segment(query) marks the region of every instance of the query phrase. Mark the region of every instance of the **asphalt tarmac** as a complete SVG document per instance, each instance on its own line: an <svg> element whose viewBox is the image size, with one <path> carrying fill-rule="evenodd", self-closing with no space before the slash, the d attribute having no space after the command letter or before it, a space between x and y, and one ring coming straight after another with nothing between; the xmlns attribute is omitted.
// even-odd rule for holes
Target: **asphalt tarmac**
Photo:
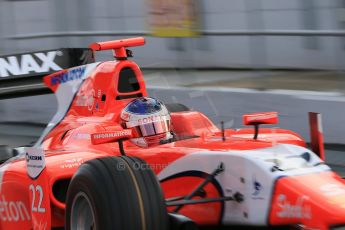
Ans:
<svg viewBox="0 0 345 230"><path fill-rule="evenodd" d="M313 94L305 92L275 90L269 91L261 91L244 89L224 88L179 88L172 89L164 88L150 90L151 96L162 99L165 102L171 103L175 102L184 104L196 110L201 111L213 120L217 124L224 120L227 128L238 128L243 127L242 122L242 115L248 113L268 111L277 111L279 114L279 122L278 127L284 128L295 131L301 135L309 142L309 133L308 112L318 112L322 114L324 137L325 135L325 142L330 143L345 144L345 126L344 122L345 106L345 97L330 93L324 93L320 92Z"/></svg>

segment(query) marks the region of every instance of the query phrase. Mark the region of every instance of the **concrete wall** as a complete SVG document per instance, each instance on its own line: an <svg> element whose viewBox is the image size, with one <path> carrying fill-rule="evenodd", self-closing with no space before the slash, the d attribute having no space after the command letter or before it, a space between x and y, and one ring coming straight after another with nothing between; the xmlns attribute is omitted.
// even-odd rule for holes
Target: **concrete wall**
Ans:
<svg viewBox="0 0 345 230"><path fill-rule="evenodd" d="M135 48L134 52L138 62L146 67L217 67L272 68L305 68L338 69L343 70L345 66L345 42L343 37L261 37L237 36L233 37L205 36L197 38L165 38L147 37L147 46ZM16 1L12 0L0 0L0 53L8 53L64 47L84 47L93 41L116 39L120 37L52 37L36 39L12 39L16 36L54 32L77 31L150 31L147 22L147 7L144 0L35 0ZM202 30L208 31L213 30L282 30L345 30L345 0L209 0L199 0L203 25ZM100 54L100 59L110 58L110 54Z"/></svg>

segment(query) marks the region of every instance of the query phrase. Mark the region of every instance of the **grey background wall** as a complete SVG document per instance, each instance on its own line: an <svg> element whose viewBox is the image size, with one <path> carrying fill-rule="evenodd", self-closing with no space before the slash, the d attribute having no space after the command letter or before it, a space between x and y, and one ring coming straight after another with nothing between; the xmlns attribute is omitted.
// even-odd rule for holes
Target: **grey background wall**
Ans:
<svg viewBox="0 0 345 230"><path fill-rule="evenodd" d="M345 39L341 37L324 37L310 36L306 37L238 36L205 36L196 38L167 38L147 37L147 46L134 49L138 62L146 67L188 67L257 68L310 68L343 70L345 66ZM130 31L149 32L150 28L147 24L148 9L145 0L24 0L20 1L10 0L0 0L0 54L64 47L86 47L90 42L120 38L122 36L63 36L59 37L55 36L39 38L22 38L31 35L44 35L54 32L66 33L76 31L98 32L105 31L121 32L125 33ZM345 0L200 0L200 10L203 23L202 31L265 30L345 30ZM101 54L100 59L106 58L107 54Z"/></svg>

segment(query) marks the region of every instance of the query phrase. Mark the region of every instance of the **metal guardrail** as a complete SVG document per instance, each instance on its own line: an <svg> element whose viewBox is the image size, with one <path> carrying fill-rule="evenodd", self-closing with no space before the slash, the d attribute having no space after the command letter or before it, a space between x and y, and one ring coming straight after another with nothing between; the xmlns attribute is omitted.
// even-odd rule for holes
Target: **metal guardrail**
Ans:
<svg viewBox="0 0 345 230"><path fill-rule="evenodd" d="M52 32L42 33L26 34L10 36L4 38L17 40L26 39L47 38L54 37L52 38L61 37L77 37L98 36L149 36L151 35L146 32L142 31L117 31L119 32L113 31L69 31L63 31L59 32Z"/></svg>
<svg viewBox="0 0 345 230"><path fill-rule="evenodd" d="M249 30L234 30L230 31L216 30L211 30L207 31L201 31L199 35L210 36L307 36L340 37L345 37L345 30ZM62 31L60 32L34 33L30 34L21 34L5 37L7 39L17 40L32 39L46 38L69 37L105 36L153 36L146 31L76 31ZM27 81L20 83L21 87L17 88L9 82L7 85L4 80L2 85L0 88L0 99L31 95L37 92L41 94L49 93L50 91L45 88L43 84L40 83L40 81L33 81L31 78L31 81ZM21 91L18 95L17 90ZM16 85L18 82L16 79Z"/></svg>
<svg viewBox="0 0 345 230"><path fill-rule="evenodd" d="M199 35L210 36L312 36L345 37L345 30L249 30L234 30L230 31L214 30L208 31L201 31ZM7 39L19 40L24 39L31 39L57 37L74 37L97 36L153 36L146 31L69 31L62 31L60 32L34 33L32 34L22 34L4 37Z"/></svg>

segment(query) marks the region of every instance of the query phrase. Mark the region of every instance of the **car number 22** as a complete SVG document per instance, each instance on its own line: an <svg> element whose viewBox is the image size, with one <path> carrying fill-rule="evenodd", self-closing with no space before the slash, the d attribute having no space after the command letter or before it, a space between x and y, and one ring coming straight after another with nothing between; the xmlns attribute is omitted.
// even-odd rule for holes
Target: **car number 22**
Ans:
<svg viewBox="0 0 345 230"><path fill-rule="evenodd" d="M44 196L43 190L41 186L39 185L34 186L36 185L31 184L29 187L32 193L32 201L31 208L32 212L36 212L43 213L47 210L46 209L42 207L42 203ZM36 207L36 204L36 200L38 200L38 203Z"/></svg>

